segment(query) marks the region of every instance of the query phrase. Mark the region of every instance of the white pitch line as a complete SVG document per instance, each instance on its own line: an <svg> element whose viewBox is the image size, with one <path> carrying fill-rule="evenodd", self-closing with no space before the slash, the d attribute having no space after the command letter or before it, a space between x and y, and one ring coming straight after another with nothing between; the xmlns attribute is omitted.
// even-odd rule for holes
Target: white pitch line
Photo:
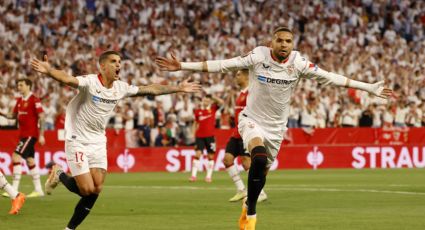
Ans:
<svg viewBox="0 0 425 230"><path fill-rule="evenodd" d="M277 191L291 191L314 192L352 192L375 193L395 194L402 195L414 195L425 196L425 192L420 192L398 191L385 190L369 189L347 189L325 188L297 188L281 187L273 186L271 187L266 187L266 190ZM185 186L128 186L110 185L104 187L108 188L117 189L159 189L164 190L166 189L173 190L229 190L233 191L235 189L232 187L207 187Z"/></svg>

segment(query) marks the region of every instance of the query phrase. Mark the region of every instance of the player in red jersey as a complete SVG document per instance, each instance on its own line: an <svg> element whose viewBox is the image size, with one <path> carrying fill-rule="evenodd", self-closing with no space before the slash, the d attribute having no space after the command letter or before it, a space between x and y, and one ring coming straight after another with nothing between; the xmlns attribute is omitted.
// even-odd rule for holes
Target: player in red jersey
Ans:
<svg viewBox="0 0 425 230"><path fill-rule="evenodd" d="M223 162L229 175L232 179L237 189L237 193L228 201L232 202L239 201L247 196L247 192L244 184L240 177L239 172L237 167L234 163L235 158L239 156L241 159L244 170L248 171L250 167L251 163L250 155L249 154L244 147L243 141L237 128L235 128L232 135L228 141L226 147L226 152L224 157ZM235 102L235 127L238 127L238 121L240 112L245 108L248 94L249 74L249 69L243 69L236 72L236 82L241 90ZM267 199L266 193L262 190L258 199L258 202L261 202Z"/></svg>
<svg viewBox="0 0 425 230"><path fill-rule="evenodd" d="M217 97L210 95L206 95L202 100L201 104L201 108L194 109L195 120L194 124L195 128L195 149L196 153L193 160L192 165L192 173L189 181L193 182L196 181L197 172L201 167L199 160L202 154L204 149L206 149L208 157L207 174L205 180L208 183L212 181L212 174L214 166L214 155L216 150L214 133L215 129L215 117L218 106L223 104L223 100Z"/></svg>
<svg viewBox="0 0 425 230"><path fill-rule="evenodd" d="M16 149L13 155L13 181L12 186L18 191L22 170L21 162L23 157L25 159L31 175L33 179L34 189L27 197L36 197L45 196L41 186L39 169L34 160L35 151L34 146L37 141L43 146L45 142L44 135L44 115L40 100L32 94L31 89L32 85L32 81L28 79L19 79L17 82L17 88L22 97L18 98L15 106L12 112L8 114L0 113L0 115L4 116L10 119L17 119L19 128L19 141ZM3 192L4 197L8 195Z"/></svg>

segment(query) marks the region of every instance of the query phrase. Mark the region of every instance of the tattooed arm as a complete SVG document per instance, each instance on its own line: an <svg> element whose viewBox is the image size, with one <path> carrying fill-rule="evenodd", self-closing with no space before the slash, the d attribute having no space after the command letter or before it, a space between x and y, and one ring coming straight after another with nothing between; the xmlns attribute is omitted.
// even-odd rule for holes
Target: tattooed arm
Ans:
<svg viewBox="0 0 425 230"><path fill-rule="evenodd" d="M139 86L139 88L138 93L134 96L155 95L159 95L175 93L181 92L188 93L195 93L200 91L201 87L202 86L197 83L193 82L189 82L188 78L177 86L164 85L158 84L154 84L143 86Z"/></svg>

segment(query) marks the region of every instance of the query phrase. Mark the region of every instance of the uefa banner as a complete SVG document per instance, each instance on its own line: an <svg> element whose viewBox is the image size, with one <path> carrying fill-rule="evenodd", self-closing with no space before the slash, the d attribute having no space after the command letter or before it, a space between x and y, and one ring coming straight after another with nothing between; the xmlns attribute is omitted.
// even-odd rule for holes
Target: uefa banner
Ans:
<svg viewBox="0 0 425 230"><path fill-rule="evenodd" d="M313 135L307 134L302 129L292 129L283 143L278 157L270 170L283 169L312 169L335 168L353 168L357 169L370 168L425 168L425 129L416 129L404 130L396 129L392 130L351 128L349 129L326 129L316 130ZM108 144L108 172L145 172L164 171L173 172L190 171L192 164L192 159L195 154L193 147L172 147L126 148L124 133L116 133L108 130L107 134ZM46 134L46 145L42 146L36 145L36 151L35 159L41 169L42 174L47 174L46 164L53 161L59 164L66 170L68 169L66 163L66 155L64 151L64 142L58 140L58 132L49 130ZM0 169L7 175L11 175L12 160L11 156L16 146L19 134L15 131L0 131ZM224 166L222 162L225 152L225 145L232 132L228 130L217 130L217 153L215 157L215 170L223 170ZM201 158L201 164L206 168L206 158ZM29 170L23 162L23 170L26 174Z"/></svg>

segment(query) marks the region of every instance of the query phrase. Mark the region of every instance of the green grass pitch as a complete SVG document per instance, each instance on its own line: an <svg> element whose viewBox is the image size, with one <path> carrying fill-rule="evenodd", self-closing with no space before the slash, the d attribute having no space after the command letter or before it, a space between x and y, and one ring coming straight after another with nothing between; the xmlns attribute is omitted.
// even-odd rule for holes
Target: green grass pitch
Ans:
<svg viewBox="0 0 425 230"><path fill-rule="evenodd" d="M386 170L287 170L270 172L265 189L269 197L268 201L257 205L257 230L402 230L425 230L425 169ZM113 230L118 229L133 230L207 230L238 229L237 224L241 203L231 203L227 201L235 192L234 186L226 172L216 172L213 176L213 183L207 184L202 179L205 174L201 173L196 183L188 183L189 173L146 173L108 174L104 189L91 213L78 229ZM28 199L20 214L16 216L7 215L11 202L6 198L0 198L0 229L23 230L34 229L53 230L64 229L79 198L60 185L51 196ZM23 176L21 183L21 191L28 193L32 188L32 183L29 176ZM247 174L243 173L244 182Z"/></svg>

